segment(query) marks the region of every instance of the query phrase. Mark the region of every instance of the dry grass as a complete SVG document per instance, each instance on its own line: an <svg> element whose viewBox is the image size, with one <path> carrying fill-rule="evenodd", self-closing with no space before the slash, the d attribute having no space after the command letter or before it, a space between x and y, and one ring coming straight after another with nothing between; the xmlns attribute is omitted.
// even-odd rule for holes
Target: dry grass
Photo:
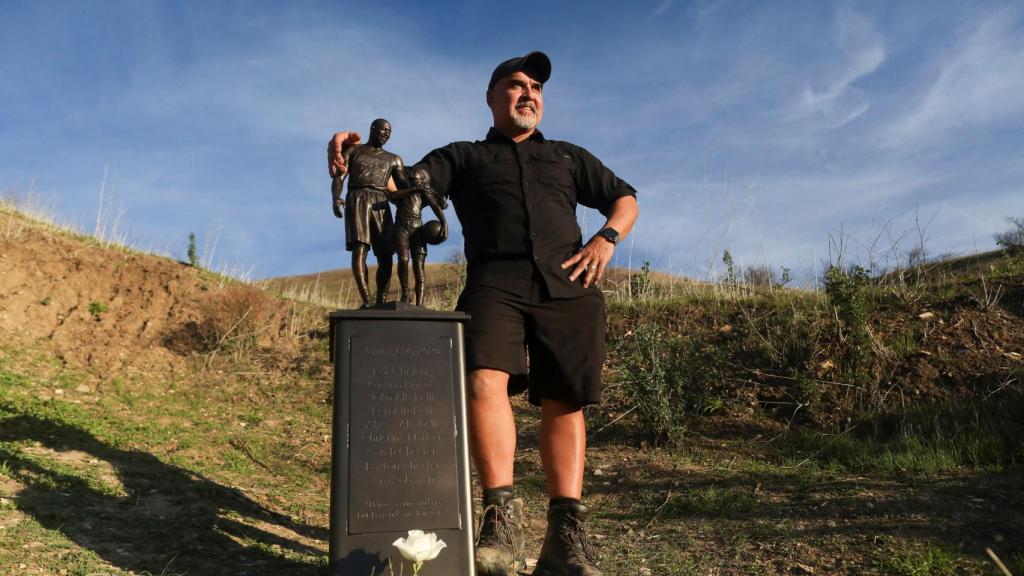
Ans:
<svg viewBox="0 0 1024 576"><path fill-rule="evenodd" d="M238 353L251 352L259 342L260 336L270 328L268 320L274 305L274 299L263 291L243 284L231 284L220 290L210 293L201 303L200 307L203 317L200 329L205 346L212 352L227 351Z"/></svg>

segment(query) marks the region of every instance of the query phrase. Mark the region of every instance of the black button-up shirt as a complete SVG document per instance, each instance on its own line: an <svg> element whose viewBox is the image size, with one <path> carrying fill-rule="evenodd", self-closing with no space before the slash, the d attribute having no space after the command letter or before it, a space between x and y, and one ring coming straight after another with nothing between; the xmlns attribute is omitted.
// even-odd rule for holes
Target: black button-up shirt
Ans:
<svg viewBox="0 0 1024 576"><path fill-rule="evenodd" d="M529 280L535 268L553 298L569 298L586 294L579 277L575 283L568 280L571 270L562 270L559 265L582 247L582 236L575 214L577 204L595 208L607 217L615 199L636 193L633 187L617 177L587 150L566 142L548 140L537 130L525 141L516 143L492 127L484 141L452 143L429 153L416 165L429 171L434 190L450 197L463 230L468 271L467 284L506 287L510 284Z"/></svg>

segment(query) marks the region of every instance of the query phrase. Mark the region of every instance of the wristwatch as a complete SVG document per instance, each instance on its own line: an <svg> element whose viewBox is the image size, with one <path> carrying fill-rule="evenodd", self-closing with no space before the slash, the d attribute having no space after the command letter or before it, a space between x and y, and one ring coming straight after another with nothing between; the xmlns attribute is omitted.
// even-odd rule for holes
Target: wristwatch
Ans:
<svg viewBox="0 0 1024 576"><path fill-rule="evenodd" d="M613 228L609 227L605 227L598 231L595 236L599 236L610 242L611 244L615 245L618 243L620 235L618 231Z"/></svg>

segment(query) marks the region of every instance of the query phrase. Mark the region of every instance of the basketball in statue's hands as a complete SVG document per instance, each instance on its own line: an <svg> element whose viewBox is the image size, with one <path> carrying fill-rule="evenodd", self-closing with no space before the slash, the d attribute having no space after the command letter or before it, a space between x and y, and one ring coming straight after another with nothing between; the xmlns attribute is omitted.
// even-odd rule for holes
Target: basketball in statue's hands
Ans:
<svg viewBox="0 0 1024 576"><path fill-rule="evenodd" d="M446 230L444 230L440 221L436 220L431 220L423 225L422 228L423 239L429 244L436 245L440 244L446 240Z"/></svg>

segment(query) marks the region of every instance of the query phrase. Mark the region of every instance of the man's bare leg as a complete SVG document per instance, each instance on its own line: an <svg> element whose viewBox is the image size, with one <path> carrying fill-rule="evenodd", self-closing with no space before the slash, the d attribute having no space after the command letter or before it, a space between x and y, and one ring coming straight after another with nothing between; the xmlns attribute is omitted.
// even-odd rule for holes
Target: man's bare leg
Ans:
<svg viewBox="0 0 1024 576"><path fill-rule="evenodd" d="M581 501L586 439L583 411L573 403L543 399L540 438L541 456L545 471L550 501L547 516L548 524L543 545L539 554L534 576L562 576L569 574L576 576L602 576L595 565L596 560L584 526L590 510Z"/></svg>
<svg viewBox="0 0 1024 576"><path fill-rule="evenodd" d="M481 486L486 489L513 485L514 454L516 445L516 432L513 414L507 392L509 375L505 372L491 369L476 369L469 373L468 413L471 450Z"/></svg>
<svg viewBox="0 0 1024 576"><path fill-rule="evenodd" d="M542 399L542 417L540 431L540 453L546 477L549 498L573 498L579 500L582 495L586 440L585 423L582 409L574 404L550 399Z"/></svg>
<svg viewBox="0 0 1024 576"><path fill-rule="evenodd" d="M509 375L501 370L479 369L469 373L469 394L468 411L471 449L483 492L483 512L475 548L476 573L480 576L510 576L525 567L525 533L522 515L522 501L514 498L513 485L514 454L516 442L514 418L507 393Z"/></svg>

